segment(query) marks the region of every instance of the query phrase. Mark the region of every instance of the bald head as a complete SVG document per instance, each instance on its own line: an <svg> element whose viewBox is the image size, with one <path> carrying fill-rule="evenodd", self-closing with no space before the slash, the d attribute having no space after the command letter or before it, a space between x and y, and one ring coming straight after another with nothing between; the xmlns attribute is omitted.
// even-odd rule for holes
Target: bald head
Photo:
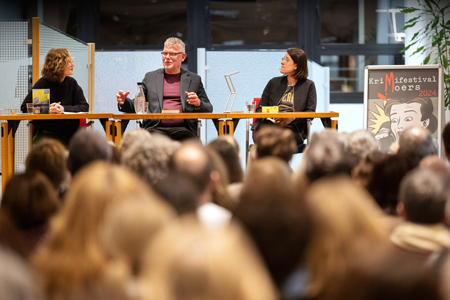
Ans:
<svg viewBox="0 0 450 300"><path fill-rule="evenodd" d="M419 162L422 158L435 153L435 149L431 135L431 133L426 128L416 126L412 126L405 129L399 138L399 147L398 154L404 156L408 159L412 161L417 166Z"/></svg>
<svg viewBox="0 0 450 300"><path fill-rule="evenodd" d="M192 178L194 181L202 191L206 189L211 179L211 172L213 172L214 168L212 160L205 148L200 144L196 142L187 142L180 147L174 154L172 158L171 167L174 172L178 172L186 175Z"/></svg>
<svg viewBox="0 0 450 300"><path fill-rule="evenodd" d="M422 169L429 169L440 175L444 178L450 178L450 166L448 162L446 160L442 159L435 155L429 155L421 160L419 164L419 168Z"/></svg>

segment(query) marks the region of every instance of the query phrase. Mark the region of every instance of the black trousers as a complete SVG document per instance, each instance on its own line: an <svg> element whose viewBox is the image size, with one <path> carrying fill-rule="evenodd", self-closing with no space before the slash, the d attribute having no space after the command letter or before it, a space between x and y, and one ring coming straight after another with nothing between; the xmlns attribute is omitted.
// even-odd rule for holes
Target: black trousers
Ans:
<svg viewBox="0 0 450 300"><path fill-rule="evenodd" d="M192 138L196 138L196 137L190 130L185 127L156 127L152 128L147 128L148 131L153 134L154 133L165 135L172 139L173 140L181 141Z"/></svg>

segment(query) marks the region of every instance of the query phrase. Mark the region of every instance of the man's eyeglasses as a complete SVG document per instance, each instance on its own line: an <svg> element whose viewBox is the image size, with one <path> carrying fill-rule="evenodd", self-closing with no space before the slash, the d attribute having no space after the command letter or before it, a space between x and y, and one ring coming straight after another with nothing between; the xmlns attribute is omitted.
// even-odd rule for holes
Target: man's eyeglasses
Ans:
<svg viewBox="0 0 450 300"><path fill-rule="evenodd" d="M170 52L161 52L161 54L163 57L166 56L171 56L169 57L173 58L180 54L183 54L183 52L172 53Z"/></svg>

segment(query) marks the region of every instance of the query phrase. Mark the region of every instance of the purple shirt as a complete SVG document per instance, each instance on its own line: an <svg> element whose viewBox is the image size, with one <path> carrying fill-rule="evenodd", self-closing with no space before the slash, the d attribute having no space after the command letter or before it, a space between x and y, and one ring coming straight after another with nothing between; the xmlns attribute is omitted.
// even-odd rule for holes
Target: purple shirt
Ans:
<svg viewBox="0 0 450 300"><path fill-rule="evenodd" d="M181 99L180 90L180 83L181 73L173 75L165 73L164 75L163 94L163 109L175 109L182 113ZM158 126L169 127L184 127L185 125L184 120L180 119L162 119Z"/></svg>

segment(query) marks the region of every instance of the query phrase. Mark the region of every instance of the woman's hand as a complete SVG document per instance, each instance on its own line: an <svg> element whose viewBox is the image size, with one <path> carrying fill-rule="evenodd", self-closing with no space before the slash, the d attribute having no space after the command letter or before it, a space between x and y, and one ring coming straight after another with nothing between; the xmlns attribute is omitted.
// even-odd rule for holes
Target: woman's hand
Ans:
<svg viewBox="0 0 450 300"><path fill-rule="evenodd" d="M296 119L294 118L277 118L274 123L279 126L281 127L285 127L290 123Z"/></svg>
<svg viewBox="0 0 450 300"><path fill-rule="evenodd" d="M64 108L60 103L60 102L56 103L51 103L50 106L50 114L60 114L64 113Z"/></svg>

